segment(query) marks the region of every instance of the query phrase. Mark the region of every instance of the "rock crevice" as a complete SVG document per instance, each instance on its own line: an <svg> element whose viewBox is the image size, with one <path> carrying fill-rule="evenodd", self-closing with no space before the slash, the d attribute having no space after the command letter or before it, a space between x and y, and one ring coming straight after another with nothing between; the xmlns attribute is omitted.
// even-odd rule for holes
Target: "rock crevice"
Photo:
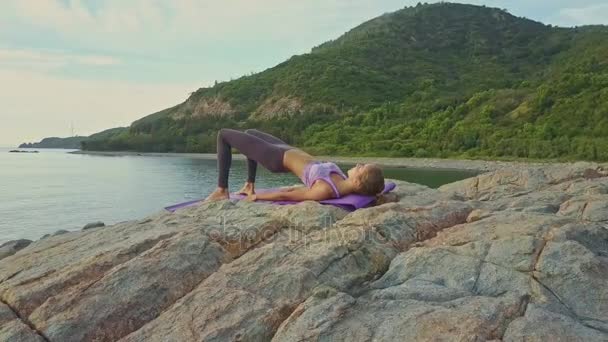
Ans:
<svg viewBox="0 0 608 342"><path fill-rule="evenodd" d="M46 342L50 342L50 339L47 338L42 331L41 331L30 321L25 317L21 315L18 311L9 304L2 298L0 296L0 306L4 306L4 308L0 308L0 317L3 316L5 317L0 318L0 328L3 328L3 326L11 322L2 321L6 317L6 313L1 311L6 311L6 309L12 313L16 319L17 319L22 323L34 334L38 336L41 340ZM6 335L11 336L11 333ZM31 335L32 334L25 334L31 336Z"/></svg>

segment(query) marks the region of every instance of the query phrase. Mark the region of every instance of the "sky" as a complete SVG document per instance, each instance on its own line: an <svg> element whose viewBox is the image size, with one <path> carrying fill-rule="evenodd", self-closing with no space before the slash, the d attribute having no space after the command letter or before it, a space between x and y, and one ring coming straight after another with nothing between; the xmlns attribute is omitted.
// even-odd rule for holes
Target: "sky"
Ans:
<svg viewBox="0 0 608 342"><path fill-rule="evenodd" d="M22 142L38 141L49 136L70 136L73 128L77 135L88 135L109 128L128 125L136 119L182 102L196 89L269 68L295 55L309 52L311 48L340 35L363 22L384 13L415 5L418 1L374 0L144 0L0 0L0 146L14 146ZM604 0L543 0L481 1L471 0L462 2L506 9L512 14L559 26L577 26L589 24L608 24L608 3Z"/></svg>

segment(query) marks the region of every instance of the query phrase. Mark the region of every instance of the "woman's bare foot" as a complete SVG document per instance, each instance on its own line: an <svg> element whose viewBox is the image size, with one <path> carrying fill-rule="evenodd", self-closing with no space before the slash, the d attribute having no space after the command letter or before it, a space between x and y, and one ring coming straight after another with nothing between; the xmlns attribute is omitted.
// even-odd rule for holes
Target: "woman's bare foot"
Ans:
<svg viewBox="0 0 608 342"><path fill-rule="evenodd" d="M219 188L219 187L205 199L204 202L217 201L227 199L231 198L228 189L224 188Z"/></svg>
<svg viewBox="0 0 608 342"><path fill-rule="evenodd" d="M246 195L249 196L255 194L255 192L254 183L248 182L247 181L241 190L239 190L238 194Z"/></svg>

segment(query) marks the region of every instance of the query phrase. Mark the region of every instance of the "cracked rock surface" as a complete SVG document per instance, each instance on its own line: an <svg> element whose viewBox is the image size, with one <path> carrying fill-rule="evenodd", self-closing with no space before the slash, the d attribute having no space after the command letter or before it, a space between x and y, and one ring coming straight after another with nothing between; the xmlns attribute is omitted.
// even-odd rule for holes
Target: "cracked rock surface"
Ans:
<svg viewBox="0 0 608 342"><path fill-rule="evenodd" d="M510 166L435 189L398 181L398 201L350 213L309 201L288 207L256 203L221 201L184 209L173 214L162 212L137 221L48 237L33 243L0 260L0 341L426 341L445 340L468 341L499 340L608 341L608 178L601 164L578 163L565 166Z"/></svg>

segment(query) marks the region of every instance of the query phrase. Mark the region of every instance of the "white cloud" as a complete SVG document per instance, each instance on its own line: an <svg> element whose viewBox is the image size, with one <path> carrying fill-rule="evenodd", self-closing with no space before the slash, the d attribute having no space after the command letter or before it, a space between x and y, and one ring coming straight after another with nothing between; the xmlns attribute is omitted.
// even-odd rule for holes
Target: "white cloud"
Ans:
<svg viewBox="0 0 608 342"><path fill-rule="evenodd" d="M555 21L564 25L571 26L575 26L597 24L608 24L608 2L603 4L599 4L575 8L565 8L560 10L558 15L555 17Z"/></svg>
<svg viewBox="0 0 608 342"><path fill-rule="evenodd" d="M143 28L139 19L154 19L153 3L144 1L131 1L127 2L109 1L102 7L98 13L93 13L79 0L71 0L67 6L58 0L9 0L3 5L12 7L14 15L19 19L41 27L53 29L63 33L96 32L116 33L137 30Z"/></svg>
<svg viewBox="0 0 608 342"><path fill-rule="evenodd" d="M284 42L289 39L309 44L315 39L317 44L332 38L364 20L378 15L385 11L392 11L407 5L414 5L419 0L313 0L297 1L275 0L133 0L129 1L115 0L95 1L98 7L92 11L85 0L69 0L67 5L61 0L4 0L0 5L0 27L10 30L14 22L56 34L73 44L93 50L100 48L106 51L139 52L143 53L187 46L213 48L217 42L270 41ZM608 5L586 0L579 0L579 8L569 8L566 1L558 0L520 1L476 0L460 1L455 2L484 3L490 6L506 7L517 13L524 9L532 19L557 18L548 22L570 25L574 24L607 23Z"/></svg>
<svg viewBox="0 0 608 342"><path fill-rule="evenodd" d="M47 71L59 68L77 65L98 67L118 65L122 62L113 56L73 54L67 53L61 51L43 50L7 49L0 48L0 68L9 69L21 69Z"/></svg>
<svg viewBox="0 0 608 342"><path fill-rule="evenodd" d="M128 125L133 121L149 114L184 101L190 92L198 88L195 84L170 85L164 84L141 84L130 82L74 80L57 77L37 72L0 69L0 77L6 85L0 93L0 123L0 145L12 145L27 141L36 141L48 136L68 136L70 123L73 122L78 134L87 135L109 128Z"/></svg>
<svg viewBox="0 0 608 342"><path fill-rule="evenodd" d="M58 0L5 0L0 6L0 22L5 22L6 28L10 30L9 21L19 23L57 34L74 43L91 48L102 47L106 49L125 51L160 49L190 44L194 46L208 45L212 47L215 42L296 39L318 35L322 33L335 35L337 32L327 32L327 25L333 25L343 31L365 19L369 19L379 14L378 7L383 7L372 0L318 0L296 1L274 0L227 0L223 1L209 0L136 0L132 1L106 0L94 11L84 5L84 0L70 0L67 6ZM405 2L390 0L385 2L386 10L394 10L412 1ZM344 28L344 20L352 22Z"/></svg>

